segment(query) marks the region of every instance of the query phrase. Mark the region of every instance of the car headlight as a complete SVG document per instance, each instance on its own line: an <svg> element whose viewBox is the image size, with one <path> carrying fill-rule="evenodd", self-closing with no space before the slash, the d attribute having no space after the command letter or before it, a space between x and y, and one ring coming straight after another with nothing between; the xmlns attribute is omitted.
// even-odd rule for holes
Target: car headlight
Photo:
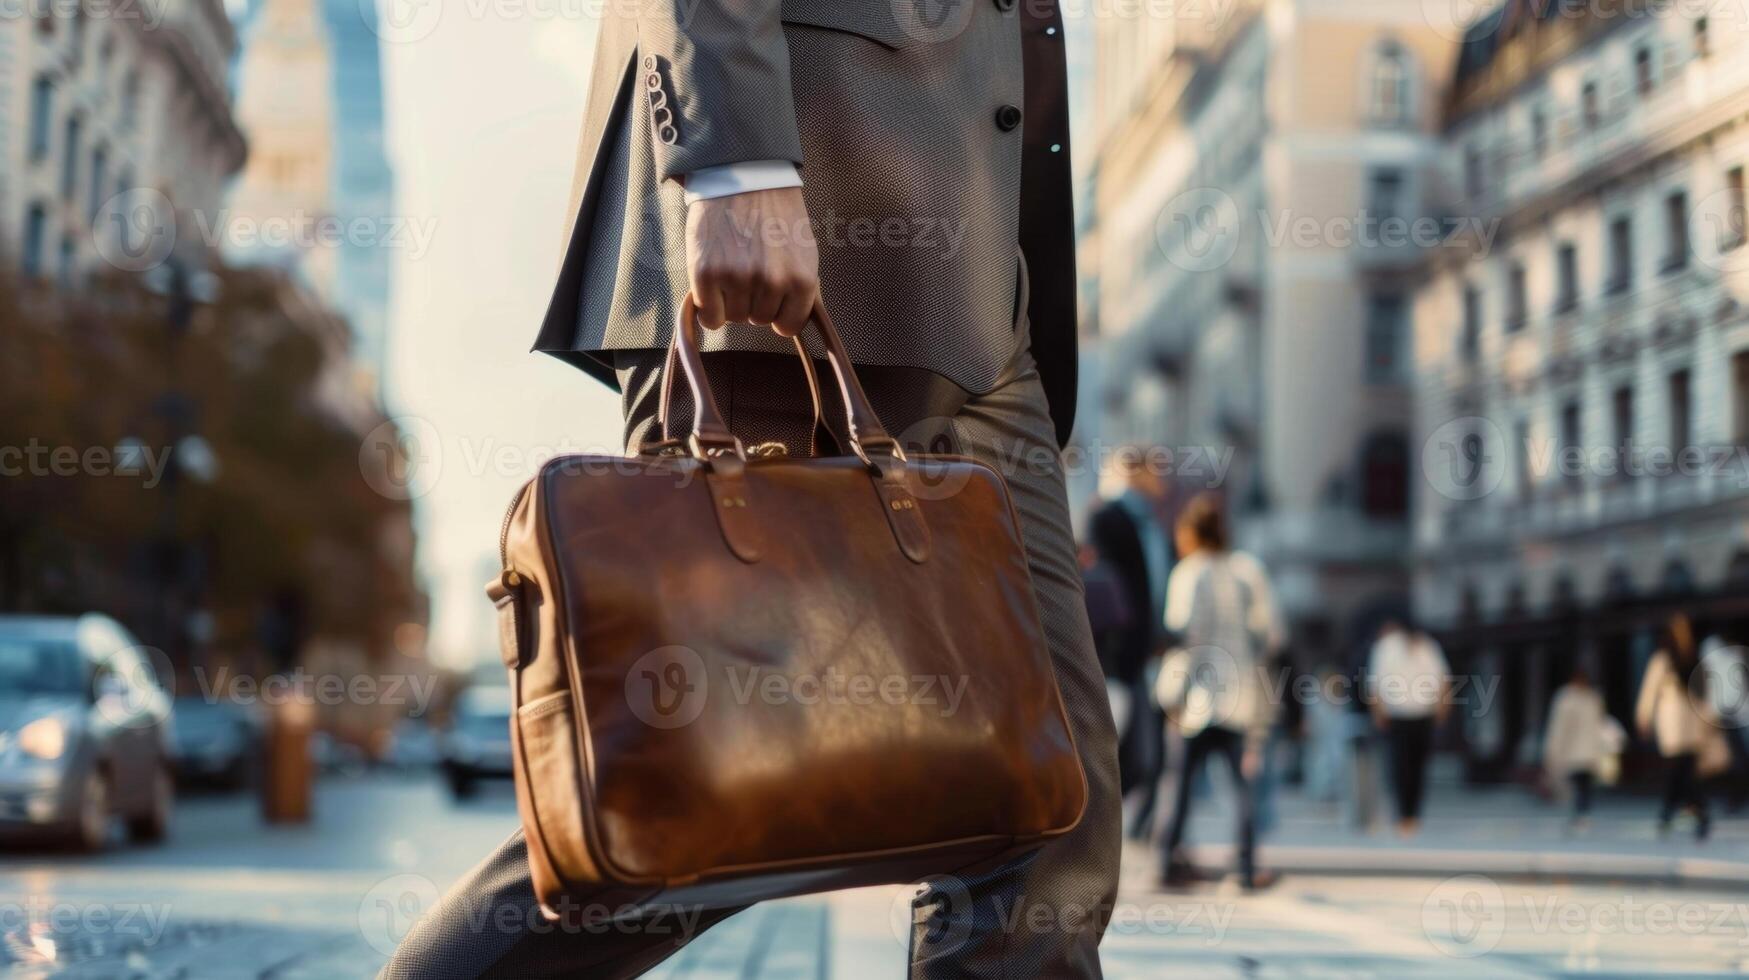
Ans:
<svg viewBox="0 0 1749 980"><path fill-rule="evenodd" d="M43 760L54 760L60 758L67 748L68 738L67 726L60 718L44 717L31 722L18 731L17 742L20 749L27 754Z"/></svg>

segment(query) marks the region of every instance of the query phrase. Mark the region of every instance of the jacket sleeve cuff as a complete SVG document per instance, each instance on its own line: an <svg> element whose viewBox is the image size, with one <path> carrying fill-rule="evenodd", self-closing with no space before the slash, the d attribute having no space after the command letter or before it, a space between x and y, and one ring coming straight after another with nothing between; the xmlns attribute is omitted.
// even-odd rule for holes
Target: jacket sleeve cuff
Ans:
<svg viewBox="0 0 1749 980"><path fill-rule="evenodd" d="M701 168L686 175L684 179L686 203L690 204L696 201L758 191L803 186L797 167L789 160L760 160Z"/></svg>

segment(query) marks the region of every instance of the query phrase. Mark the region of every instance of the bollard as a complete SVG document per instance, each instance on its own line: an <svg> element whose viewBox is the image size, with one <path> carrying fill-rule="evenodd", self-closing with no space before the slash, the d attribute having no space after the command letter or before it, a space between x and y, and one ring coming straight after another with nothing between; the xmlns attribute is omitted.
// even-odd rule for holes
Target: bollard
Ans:
<svg viewBox="0 0 1749 980"><path fill-rule="evenodd" d="M263 749L265 757L262 784L262 811L264 820L270 824L310 822L312 805L313 764L310 755L310 742L315 719L313 706L300 699L286 699L270 709Z"/></svg>

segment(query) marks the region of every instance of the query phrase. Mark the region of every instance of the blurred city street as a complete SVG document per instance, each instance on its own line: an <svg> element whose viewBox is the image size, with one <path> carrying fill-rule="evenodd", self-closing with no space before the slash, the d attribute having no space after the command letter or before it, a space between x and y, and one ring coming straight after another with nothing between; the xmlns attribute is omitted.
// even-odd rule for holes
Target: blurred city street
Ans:
<svg viewBox="0 0 1749 980"><path fill-rule="evenodd" d="M1422 840L1411 844L1344 831L1320 810L1286 796L1278 848L1265 847L1264 859L1291 871L1275 889L1250 897L1221 882L1169 894L1155 889L1153 851L1133 845L1102 953L1109 977L1505 977L1730 975L1749 969L1749 904L1741 887L1749 834L1728 820L1714 842L1656 841L1644 801L1616 801L1601 807L1593 833L1584 840L1563 840L1559 814L1512 789L1477 795L1442 785ZM350 978L372 976L429 900L516 825L509 786L489 786L473 801L454 803L438 781L420 774L331 778L319 786L316 821L304 828L263 828L249 796L199 796L183 800L167 845L113 850L96 857L14 851L0 861L0 895L5 896L3 974L18 977ZM664 978L884 978L898 975L904 954L905 890L874 889L756 907L706 934L653 974ZM1588 857L1594 872L1579 878L1493 877L1481 871L1533 850ZM1648 858L1737 874L1737 884L1661 884L1632 875L1633 861ZM1207 863L1223 860L1223 828L1212 819L1192 828ZM1291 874L1293 865L1322 855L1361 866L1360 874Z"/></svg>

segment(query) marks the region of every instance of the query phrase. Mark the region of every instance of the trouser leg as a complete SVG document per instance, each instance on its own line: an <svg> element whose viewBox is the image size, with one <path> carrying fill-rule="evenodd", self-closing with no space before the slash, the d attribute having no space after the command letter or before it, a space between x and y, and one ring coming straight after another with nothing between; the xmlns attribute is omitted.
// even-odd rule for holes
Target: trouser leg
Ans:
<svg viewBox="0 0 1749 980"><path fill-rule="evenodd" d="M1573 809L1575 817L1584 817L1590 813L1594 783L1594 774L1588 771L1579 771L1571 774L1570 779L1573 789Z"/></svg>
<svg viewBox="0 0 1749 980"><path fill-rule="evenodd" d="M914 932L911 978L1100 977L1097 946L1115 905L1122 833L1116 742L1104 680L1092 644L1070 522L1062 463L1037 371L1023 342L1007 372L992 392L969 399L946 423L951 441L964 454L992 464L1006 477L1019 519L1037 603L1056 676L1088 781L1088 801L1082 820L1072 832L1044 846L1034 858L966 883L971 905L971 934L956 948L933 949ZM932 424L912 423L912 429L926 436Z"/></svg>
<svg viewBox="0 0 1749 980"><path fill-rule="evenodd" d="M1026 858L979 876L947 883L921 896L914 911L911 977L1100 977L1097 947L1115 902L1122 830L1114 731L1105 681L1093 647L1069 517L1063 471L1044 394L1022 336L1008 370L990 394L971 396L924 373L899 369L859 369L860 380L889 431L912 451L955 452L992 464L1006 479L1017 512L1045 638L1088 783L1088 805L1077 828ZM812 419L801 370L794 359L766 354L706 354L712 384L730 425L745 442L779 441L795 452L806 445ZM620 380L625 394L629 444L637 444L652 433L659 357L647 353L621 357ZM828 395L831 429L843 436L842 408ZM690 420L689 398L677 390L676 417Z"/></svg>
<svg viewBox="0 0 1749 980"><path fill-rule="evenodd" d="M1210 736L1212 729L1205 730L1183 740L1184 749L1182 762L1177 777L1172 809L1161 844L1161 859L1169 864L1179 860L1188 821L1191 812L1197 779L1212 743Z"/></svg>
<svg viewBox="0 0 1749 980"><path fill-rule="evenodd" d="M460 881L414 925L380 975L383 980L463 980L467 978L614 980L638 976L672 955L701 932L738 910L677 909L636 922L587 926L549 922L540 913L529 875L527 851L520 829Z"/></svg>
<svg viewBox="0 0 1749 980"><path fill-rule="evenodd" d="M1411 819L1421 818L1426 793L1432 749L1433 723L1431 719L1419 719L1413 731L1411 781Z"/></svg>
<svg viewBox="0 0 1749 980"><path fill-rule="evenodd" d="M1392 719L1388 733L1393 792L1399 821L1416 819L1414 791L1415 774L1413 721L1406 719Z"/></svg>
<svg viewBox="0 0 1749 980"><path fill-rule="evenodd" d="M1244 735L1224 729L1211 729L1209 733L1213 738L1213 746L1225 759L1232 774L1235 791L1236 851L1237 869L1243 881L1249 883L1255 877L1255 856L1257 789L1254 781L1246 776L1243 763L1245 748Z"/></svg>
<svg viewBox="0 0 1749 980"><path fill-rule="evenodd" d="M1134 820L1132 836L1141 840L1148 835L1153 825L1165 759L1165 719L1153 696L1153 692L1145 682L1137 683L1134 709L1131 716L1140 727L1135 730L1140 771L1136 782L1141 794Z"/></svg>
<svg viewBox="0 0 1749 980"><path fill-rule="evenodd" d="M1665 781L1660 816L1661 822L1668 822L1673 819L1679 808L1688 802L1692 792L1690 787L1693 777L1695 757L1691 752L1665 758Z"/></svg>

